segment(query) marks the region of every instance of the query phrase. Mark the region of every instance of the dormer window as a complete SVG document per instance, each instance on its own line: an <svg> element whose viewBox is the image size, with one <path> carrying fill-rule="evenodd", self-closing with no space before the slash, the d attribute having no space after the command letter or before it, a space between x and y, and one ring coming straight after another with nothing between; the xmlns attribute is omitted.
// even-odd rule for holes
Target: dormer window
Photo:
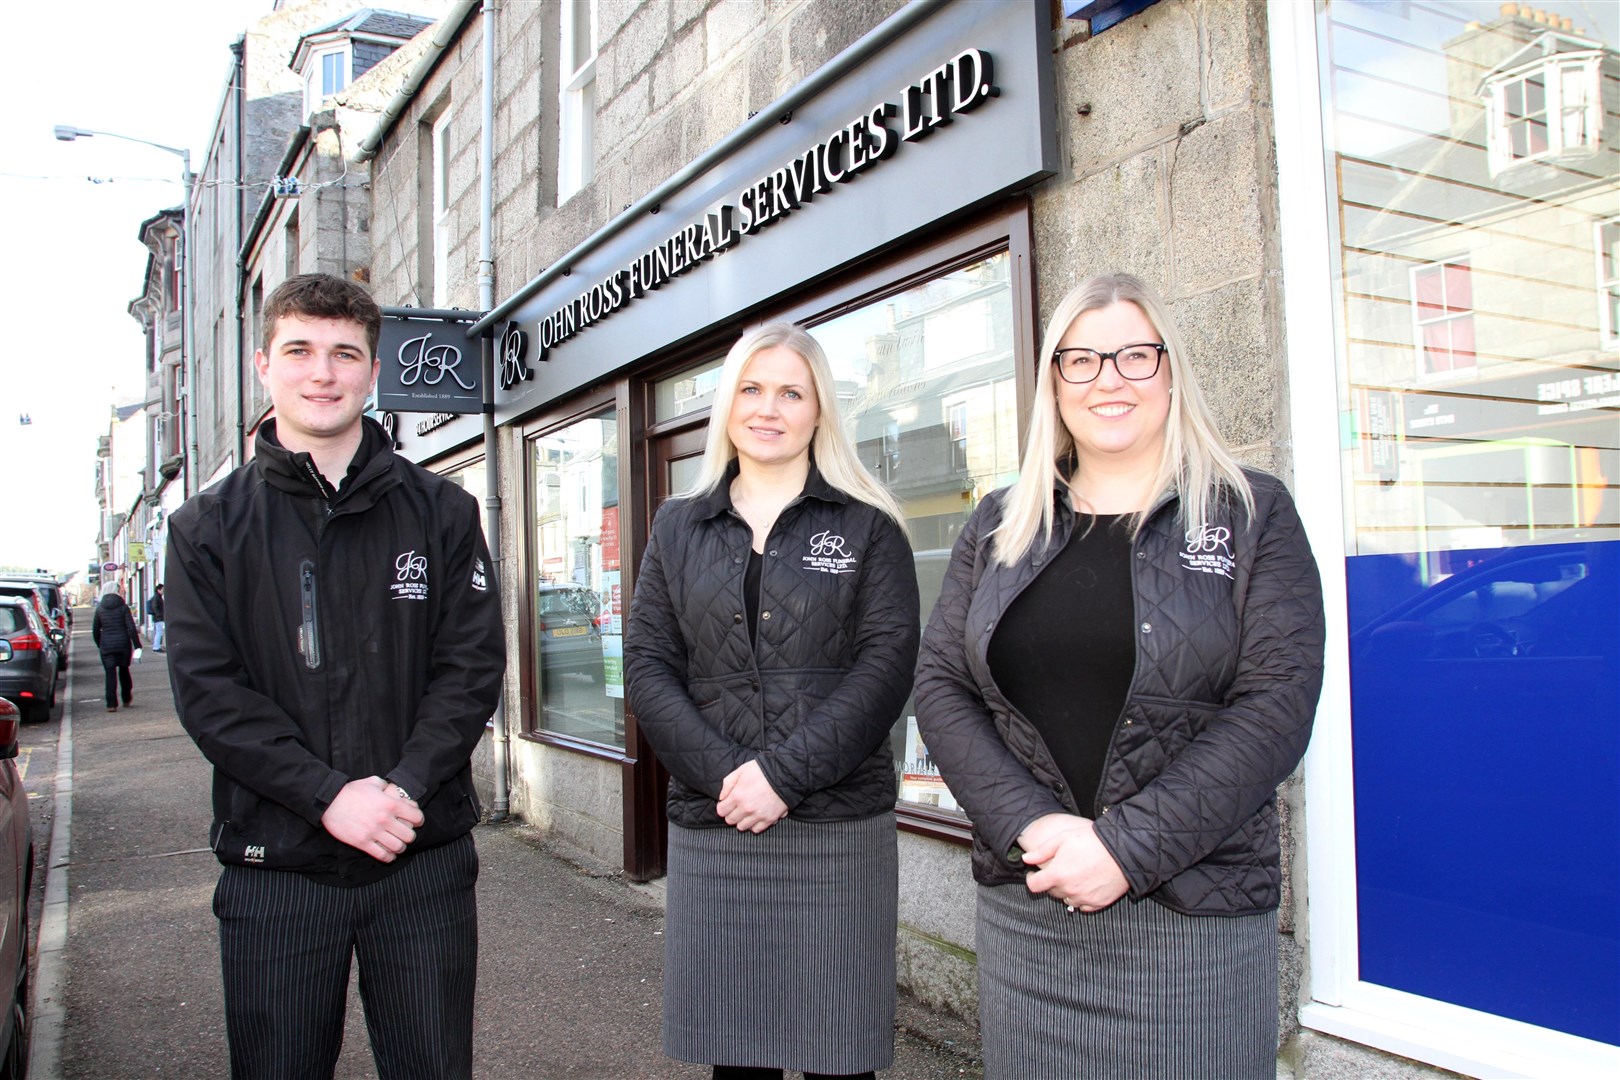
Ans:
<svg viewBox="0 0 1620 1080"><path fill-rule="evenodd" d="M332 97L346 88L349 82L350 54L347 43L313 52L305 70L305 112L306 116L327 107Z"/></svg>
<svg viewBox="0 0 1620 1080"><path fill-rule="evenodd" d="M1600 54L1576 55L1556 54L1487 78L1484 89L1489 115L1489 157L1493 175L1524 162L1597 147L1601 137Z"/></svg>

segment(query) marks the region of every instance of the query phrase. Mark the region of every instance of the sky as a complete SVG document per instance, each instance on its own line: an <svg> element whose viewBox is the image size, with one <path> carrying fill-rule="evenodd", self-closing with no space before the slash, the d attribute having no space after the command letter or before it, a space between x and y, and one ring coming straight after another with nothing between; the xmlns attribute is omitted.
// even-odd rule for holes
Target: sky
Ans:
<svg viewBox="0 0 1620 1080"><path fill-rule="evenodd" d="M0 260L0 295L6 299L8 349L0 359L0 566L41 567L60 572L83 569L94 556L98 513L94 490L97 437L107 434L113 405L141 401L144 390L144 339L127 306L142 291L148 252L138 240L139 225L158 210L182 204L181 158L145 145L102 137L60 143L52 134L58 124L125 135L191 151L194 168L200 166L231 69L230 45L249 23L272 10L272 0L58 0L9 6L4 22L10 40L34 46L13 48L0 74L8 107L0 113L0 197L6 210L7 256Z"/></svg>

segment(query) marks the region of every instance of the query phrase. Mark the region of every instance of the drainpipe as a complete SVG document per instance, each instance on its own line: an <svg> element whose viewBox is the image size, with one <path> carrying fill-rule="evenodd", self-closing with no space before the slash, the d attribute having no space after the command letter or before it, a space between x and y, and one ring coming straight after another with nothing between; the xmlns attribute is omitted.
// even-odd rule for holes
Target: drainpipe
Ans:
<svg viewBox="0 0 1620 1080"><path fill-rule="evenodd" d="M493 201L494 3L490 0L482 0L482 66L479 209L480 225L478 275L479 309L487 312L494 307L494 264L492 255ZM481 339L481 370L484 389L482 411L486 487L485 498L487 539L498 582L502 580L501 510L498 445L494 416L494 340L487 331ZM504 821L509 815L509 737L504 719L504 687L492 717L492 748L494 760L494 796L489 818L493 822Z"/></svg>
<svg viewBox="0 0 1620 1080"><path fill-rule="evenodd" d="M239 252L243 245L245 206L244 179L245 163L245 38L240 38L230 46L234 57L234 76L232 92L234 97L236 140L234 179L236 206L236 246ZM239 466L245 461L245 387L244 370L247 360L247 347L244 340L246 326L245 305L246 264L239 254L236 263L236 361L235 365L236 397L236 443L234 463Z"/></svg>

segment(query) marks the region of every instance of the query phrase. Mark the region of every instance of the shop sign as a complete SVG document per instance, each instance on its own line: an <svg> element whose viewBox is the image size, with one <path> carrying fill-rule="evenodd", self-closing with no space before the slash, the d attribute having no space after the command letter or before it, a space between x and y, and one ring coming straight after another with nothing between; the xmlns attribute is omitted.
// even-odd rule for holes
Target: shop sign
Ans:
<svg viewBox="0 0 1620 1080"><path fill-rule="evenodd" d="M520 381L532 379L533 374L527 363L528 337L516 321L508 323L500 341L499 356L500 367L498 383L502 389L509 389Z"/></svg>
<svg viewBox="0 0 1620 1080"><path fill-rule="evenodd" d="M476 313L468 312L464 318L417 318L385 314L378 347L379 369L377 388L377 409L404 412L455 414L481 412L483 395L479 383L479 342L466 337L465 328L477 318Z"/></svg>
<svg viewBox="0 0 1620 1080"><path fill-rule="evenodd" d="M987 51L969 47L897 93L898 103L883 101L870 106L793 159L755 179L727 201L717 204L699 220L688 224L539 320L534 331L535 360L545 361L549 350L779 221L892 158L903 143L919 141L1000 94L993 81L993 59ZM501 387L505 389L530 375L521 357L527 347L522 332L513 325L503 341ZM508 348L514 349L519 356L508 366Z"/></svg>
<svg viewBox="0 0 1620 1080"><path fill-rule="evenodd" d="M143 564L147 561L144 541L129 541L126 546L126 554L128 561L132 564Z"/></svg>

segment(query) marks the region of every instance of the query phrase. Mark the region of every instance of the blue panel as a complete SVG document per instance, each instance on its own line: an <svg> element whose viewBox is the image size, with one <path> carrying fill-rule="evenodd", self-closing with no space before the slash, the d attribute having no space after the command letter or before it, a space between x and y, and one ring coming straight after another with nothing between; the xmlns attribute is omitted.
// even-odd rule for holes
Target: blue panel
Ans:
<svg viewBox="0 0 1620 1080"><path fill-rule="evenodd" d="M1455 573L1424 588L1419 555L1356 556L1346 561L1350 614L1361 979L1603 1042L1620 1045L1620 544L1610 542L1444 553Z"/></svg>

